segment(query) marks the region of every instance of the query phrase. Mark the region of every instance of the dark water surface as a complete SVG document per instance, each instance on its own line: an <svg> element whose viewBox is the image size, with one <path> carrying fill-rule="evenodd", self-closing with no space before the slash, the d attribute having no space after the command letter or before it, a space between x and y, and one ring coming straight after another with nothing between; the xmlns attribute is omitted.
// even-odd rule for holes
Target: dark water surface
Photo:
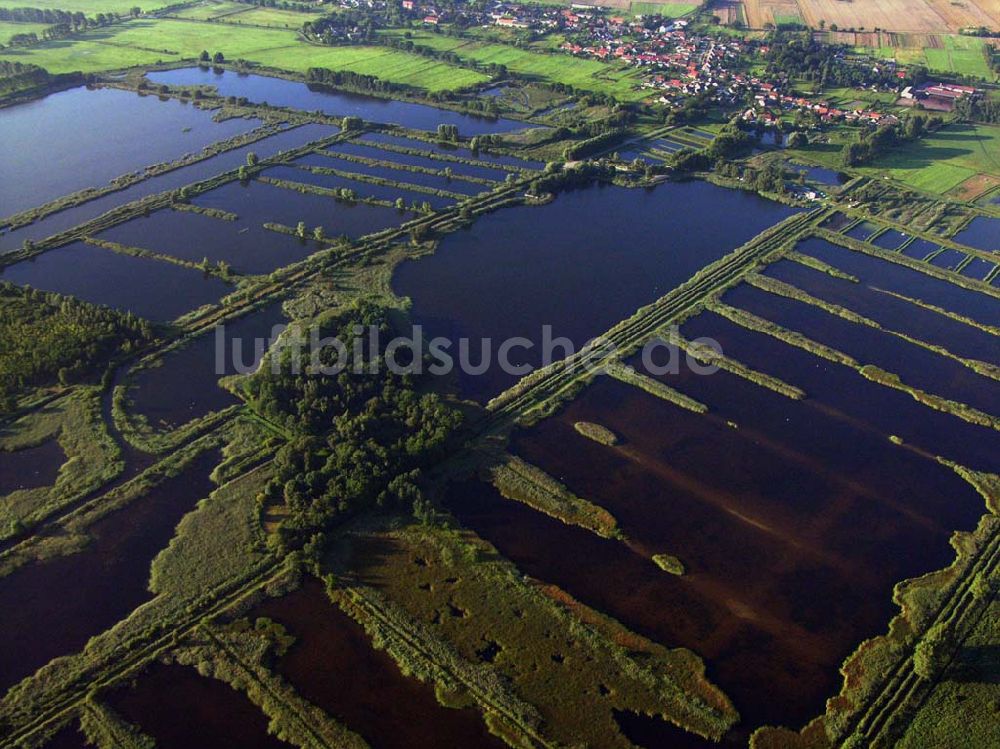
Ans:
<svg viewBox="0 0 1000 749"><path fill-rule="evenodd" d="M1000 413L1000 383L993 379L982 376L958 362L896 337L869 327L856 324L808 304L769 293L746 284L728 291L722 300L735 307L743 309L847 354L862 364L873 364L900 377L903 382L931 393L964 403L989 413ZM992 362L1000 367L1000 358ZM985 351L980 353L980 358L989 354Z"/></svg>
<svg viewBox="0 0 1000 749"><path fill-rule="evenodd" d="M0 252L19 249L26 240L37 241L91 220L116 207L155 193L176 189L184 185L199 181L236 168L245 163L247 153L252 152L262 159L291 148L335 134L338 129L329 125L309 124L281 132L251 144L146 180L128 188L51 215L39 221L0 235Z"/></svg>
<svg viewBox="0 0 1000 749"><path fill-rule="evenodd" d="M491 168L436 159L419 155L399 153L383 150L363 141L333 144L329 150L336 153L341 153L373 159L382 159L412 166L417 166L434 169L451 168L454 173L498 181L504 181L510 172L497 168Z"/></svg>
<svg viewBox="0 0 1000 749"><path fill-rule="evenodd" d="M228 323L200 336L182 348L170 352L163 357L161 366L140 370L135 376L129 396L133 404L130 408L145 416L152 426L173 428L213 411L221 410L240 401L216 383L220 377L237 374L237 366L253 369L257 351L265 351L276 326L285 324L285 318L281 310L281 302L276 302Z"/></svg>
<svg viewBox="0 0 1000 749"><path fill-rule="evenodd" d="M536 364L543 360L543 326L551 326L551 338L566 337L578 346L662 295L704 267L794 212L786 206L703 182L668 183L649 191L607 186L584 188L559 195L551 205L508 208L480 218L470 229L443 237L434 255L402 264L392 280L396 293L413 298L412 320L424 327L425 337L444 336L455 342L450 351L458 362L460 337L472 338L467 358L473 366L481 363L482 337L492 337L491 352L496 353L505 341L521 335L535 344L532 349L514 348L510 356L511 364ZM459 374L462 395L484 400L512 384L518 377L493 366L480 376ZM740 216L740 221L721 221L717 216Z"/></svg>
<svg viewBox="0 0 1000 749"><path fill-rule="evenodd" d="M524 168L540 169L545 166L544 162L525 159L513 156L488 153L483 151L473 154L469 149L461 148L451 144L438 142L434 143L383 132L369 132L360 136L357 140L391 144L415 149L435 151L453 154L460 157Z"/></svg>
<svg viewBox="0 0 1000 749"><path fill-rule="evenodd" d="M311 154L293 162L297 165L306 165L337 169L343 171L369 175L406 183L470 195L474 195L492 189L491 185L466 181L459 179L450 179L446 177L384 166L373 166L336 158L329 155L336 152L330 151L321 154ZM388 153L388 161L398 164ZM368 183L362 183L368 187L375 186Z"/></svg>
<svg viewBox="0 0 1000 749"><path fill-rule="evenodd" d="M197 205L229 211L259 223L273 222L296 228L298 221L305 221L310 231L317 226L323 226L327 236L347 235L357 237L397 225L403 220L395 209L364 204L349 204L338 201L331 197L299 192L255 181L244 184L233 182L200 195L193 200Z"/></svg>
<svg viewBox="0 0 1000 749"><path fill-rule="evenodd" d="M1000 319L1000 300L980 293L968 290L951 283L912 269L839 246L818 238L814 238L798 243L796 250L811 255L861 279L865 284L921 300L963 315L982 323L996 325Z"/></svg>
<svg viewBox="0 0 1000 749"><path fill-rule="evenodd" d="M0 451L0 496L19 490L50 486L54 484L66 457L55 435L39 445L14 451Z"/></svg>
<svg viewBox="0 0 1000 749"><path fill-rule="evenodd" d="M1000 219L983 216L976 216L966 228L953 237L954 241L969 247L990 251L1000 251Z"/></svg>
<svg viewBox="0 0 1000 749"><path fill-rule="evenodd" d="M947 540L953 528L972 529L982 512L982 499L947 468L888 443L881 435L827 415L807 402L793 402L722 372L711 376L684 375L667 380L710 406L709 416L693 414L615 381L602 378L560 414L515 437L514 450L615 515L633 546L607 541L503 499L488 485L472 483L454 488L447 503L462 521L490 539L526 573L557 583L588 604L610 613L628 626L663 643L690 647L708 660L710 676L732 697L748 728L770 721L798 725L817 713L839 683L838 666L861 639L882 632L893 613L892 587L898 580L947 565L953 556ZM572 425L581 420L603 423L622 438L612 449L579 436ZM647 557L661 551L679 556L688 571L680 578L661 572Z"/></svg>
<svg viewBox="0 0 1000 749"><path fill-rule="evenodd" d="M941 346L957 355L1000 364L1000 339L975 327L958 321L893 296L877 291L877 287L864 283L855 283L835 278L827 274L790 261L782 260L767 267L763 274L793 285L816 297L845 307L875 321L889 329L907 334L924 341Z"/></svg>
<svg viewBox="0 0 1000 749"><path fill-rule="evenodd" d="M186 211L176 211L168 208L118 225L97 235L98 238L153 251L197 263L207 258L213 263L222 261L230 265L233 271L246 274L266 274L278 268L301 260L323 248L315 243L265 229L261 220L253 215L243 214L235 222Z"/></svg>
<svg viewBox="0 0 1000 749"><path fill-rule="evenodd" d="M161 101L157 96L141 96L132 92L115 89L90 90L81 86L0 111L0 130L4 135L4 146L0 150L0 218L41 204L84 188L101 186L114 178L160 162L171 161L213 143L250 130L260 124L258 120L240 119L212 122L214 113L176 100Z"/></svg>
<svg viewBox="0 0 1000 749"><path fill-rule="evenodd" d="M84 747L93 746L86 742L84 735L78 729L78 722L74 719L70 724L59 731L44 745L44 749L84 749Z"/></svg>
<svg viewBox="0 0 1000 749"><path fill-rule="evenodd" d="M123 254L81 242L75 242L1 269L0 279L44 290L74 296L91 303L110 306L156 321L170 321L203 305L215 303L234 290L233 286L216 277L206 275L200 271L171 263Z"/></svg>
<svg viewBox="0 0 1000 749"><path fill-rule="evenodd" d="M931 454L947 457L971 468L980 468L993 472L997 470L997 457L1000 453L1000 435L994 430L968 423L951 415L920 404L908 394L869 381L853 369L821 358L811 353L785 344L767 335L746 330L711 312L705 312L684 324L680 331L689 339L707 336L719 342L726 354L754 369L773 375L804 390L810 402L838 417L880 432L886 439L894 434Z"/></svg>
<svg viewBox="0 0 1000 749"><path fill-rule="evenodd" d="M219 749L226 747L245 749L288 749L290 745L268 734L268 719L244 694L233 689L222 681L200 676L193 667L155 663L137 677L133 684L118 688L102 696L103 700L122 717L156 740L157 749Z"/></svg>
<svg viewBox="0 0 1000 749"><path fill-rule="evenodd" d="M267 617L282 624L296 638L296 642L277 665L277 671L294 686L300 695L317 705L358 733L377 749L410 749L416 747L459 747L501 749L505 744L488 733L480 713L474 707L458 710L444 707L437 702L433 686L403 675L394 660L382 650L375 650L364 629L329 600L320 582L310 577L300 589L281 598L266 601L251 612L250 617Z"/></svg>
<svg viewBox="0 0 1000 749"><path fill-rule="evenodd" d="M79 651L91 637L98 635L128 615L134 609L152 597L147 588L151 561L169 542L180 519L213 490L209 475L219 460L217 451L207 451L194 460L183 472L162 482L143 496L96 522L88 531L94 538L82 552L24 566L0 581L0 638L5 644L0 651L0 693L54 658Z"/></svg>
<svg viewBox="0 0 1000 749"><path fill-rule="evenodd" d="M434 209L442 209L454 204L455 200L451 198L402 189L394 186L374 184L335 175L320 174L290 166L279 166L266 169L264 174L269 177L318 186L328 189L341 189L346 188L352 190L358 198L372 198L394 202L399 198L403 198L408 207L415 202L419 205L427 201ZM403 214L399 216L399 223L411 219L412 215Z"/></svg>
<svg viewBox="0 0 1000 749"><path fill-rule="evenodd" d="M368 121L397 124L414 129L435 130L440 123L457 125L461 136L508 132L531 127L528 123L503 118L492 120L424 105L328 90L313 90L304 83L260 75L235 73L230 71L216 72L210 68L193 67L148 73L146 78L155 83L175 86L214 85L221 96L245 97L253 102L313 111L340 116L353 115Z"/></svg>

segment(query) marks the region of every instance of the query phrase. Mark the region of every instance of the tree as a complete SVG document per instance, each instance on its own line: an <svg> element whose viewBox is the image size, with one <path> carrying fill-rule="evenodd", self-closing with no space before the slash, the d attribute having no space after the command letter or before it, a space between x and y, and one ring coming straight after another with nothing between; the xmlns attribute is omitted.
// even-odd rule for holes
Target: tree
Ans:
<svg viewBox="0 0 1000 749"><path fill-rule="evenodd" d="M808 137L803 133L798 131L791 134L788 141L788 148L802 148L808 145Z"/></svg>
<svg viewBox="0 0 1000 749"><path fill-rule="evenodd" d="M246 156L246 162L248 166L253 166L257 165L258 161L258 155L254 152L248 152Z"/></svg>
<svg viewBox="0 0 1000 749"><path fill-rule="evenodd" d="M206 62L206 63L210 61L210 55L207 50L203 50L200 54L199 59L202 62Z"/></svg>
<svg viewBox="0 0 1000 749"><path fill-rule="evenodd" d="M313 231L313 238L318 242L323 241L325 237L324 230L322 226L316 226Z"/></svg>
<svg viewBox="0 0 1000 749"><path fill-rule="evenodd" d="M303 239L305 239L307 231L306 223L303 221L299 221L297 225L296 232L297 236Z"/></svg>
<svg viewBox="0 0 1000 749"><path fill-rule="evenodd" d="M341 126L342 131L349 131L359 129L363 126L363 121L361 118L352 116L347 116L343 118Z"/></svg>
<svg viewBox="0 0 1000 749"><path fill-rule="evenodd" d="M980 601L988 599L992 595L993 589L993 585L990 579L980 570L974 578L970 589L975 599Z"/></svg>
<svg viewBox="0 0 1000 749"><path fill-rule="evenodd" d="M925 680L930 680L938 676L947 665L954 648L949 632L944 625L939 623L932 626L924 635L915 648L913 659L914 672L921 678Z"/></svg>
<svg viewBox="0 0 1000 749"><path fill-rule="evenodd" d="M459 137L458 129L456 125L446 124L443 123L438 125L437 130L438 139L455 142L458 141Z"/></svg>
<svg viewBox="0 0 1000 749"><path fill-rule="evenodd" d="M247 168L245 165L241 165L238 170L238 176L240 181L244 182L248 181L249 176Z"/></svg>
<svg viewBox="0 0 1000 749"><path fill-rule="evenodd" d="M214 55L212 59L215 64L220 64L226 61L223 54L221 51L217 51Z"/></svg>

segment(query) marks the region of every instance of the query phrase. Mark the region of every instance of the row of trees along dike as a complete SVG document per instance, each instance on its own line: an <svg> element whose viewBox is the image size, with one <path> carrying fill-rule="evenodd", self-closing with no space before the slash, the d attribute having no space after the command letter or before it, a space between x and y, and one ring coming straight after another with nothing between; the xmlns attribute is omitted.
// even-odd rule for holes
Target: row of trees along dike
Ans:
<svg viewBox="0 0 1000 749"><path fill-rule="evenodd" d="M314 359L310 340L300 347L286 346L275 352L276 365L266 365L240 385L250 403L260 414L294 435L276 454L273 477L258 499L262 506L282 502L288 511L270 542L282 553L301 548L308 556L322 551L326 529L350 516L370 509L407 510L422 518L432 511L419 485L421 470L443 457L448 438L461 423L461 414L443 403L437 394L418 393L419 375L391 373L385 363L386 345L393 338L392 311L372 301L362 300L342 310L331 312L317 321L321 339L342 341L344 349L331 345L319 348ZM339 374L315 373L310 366L314 361L325 367L347 364ZM373 346L368 333L377 328L379 343ZM401 351L397 359L403 367L411 363Z"/></svg>

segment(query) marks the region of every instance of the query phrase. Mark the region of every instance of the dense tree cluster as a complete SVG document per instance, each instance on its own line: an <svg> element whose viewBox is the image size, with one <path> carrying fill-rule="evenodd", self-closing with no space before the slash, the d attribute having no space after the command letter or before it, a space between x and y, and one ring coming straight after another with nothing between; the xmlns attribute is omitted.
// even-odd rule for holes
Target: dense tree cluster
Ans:
<svg viewBox="0 0 1000 749"><path fill-rule="evenodd" d="M338 87L346 87L358 90L384 93L405 92L412 90L410 86L387 81L372 75L367 75L344 70L336 71L323 68L310 68L307 72L307 80L310 84L314 84Z"/></svg>
<svg viewBox="0 0 1000 749"><path fill-rule="evenodd" d="M334 13L324 17L304 24L303 33L312 40L326 44L332 44L347 41L357 43L373 42L376 38L376 30L379 25L376 12L350 9L343 12Z"/></svg>
<svg viewBox="0 0 1000 749"><path fill-rule="evenodd" d="M0 281L0 412L11 408L14 395L28 387L52 384L57 380L65 384L77 380L111 357L129 352L156 337L151 323L132 314L93 305L52 292L45 292Z"/></svg>
<svg viewBox="0 0 1000 749"><path fill-rule="evenodd" d="M872 130L864 131L858 141L846 144L842 153L842 164L847 167L859 166L873 162L893 148L903 143L915 140L923 136L928 129L936 129L944 123L940 117L928 118L922 115L915 115L908 118L904 123L885 125Z"/></svg>
<svg viewBox="0 0 1000 749"><path fill-rule="evenodd" d="M0 95L33 88L47 84L51 78L46 70L34 65L17 62L4 61L0 61Z"/></svg>
<svg viewBox="0 0 1000 749"><path fill-rule="evenodd" d="M767 57L767 79L772 80L799 78L814 82L823 87L864 87L872 85L881 85L895 88L899 82L891 65L873 65L870 59L852 59L844 46L826 44L816 40L808 33L783 32L779 31L773 35Z"/></svg>
<svg viewBox="0 0 1000 749"><path fill-rule="evenodd" d="M274 462L276 472L260 500L283 503L288 510L275 541L285 549L315 547L318 536L333 523L361 510L377 507L413 510L418 515L429 511L418 484L420 470L441 457L447 439L460 422L460 415L432 394L417 393L415 375L394 373L385 365L385 347L391 340L392 330L386 309L370 302L360 302L346 310L332 315L320 323L321 339L341 340L348 359L336 346L326 346L314 355L309 340L300 347L286 346L278 356L277 366L265 366L245 384L249 399L262 414L295 435L291 442L280 450ZM322 374L311 367L314 362L328 368L339 362L347 367L338 374ZM370 342L371 330L378 330L380 344L373 347ZM365 340L365 346L354 346L354 340Z"/></svg>
<svg viewBox="0 0 1000 749"><path fill-rule="evenodd" d="M956 102L955 114L958 118L972 121L995 124L1000 122L1000 100L984 97L977 99L965 97Z"/></svg>

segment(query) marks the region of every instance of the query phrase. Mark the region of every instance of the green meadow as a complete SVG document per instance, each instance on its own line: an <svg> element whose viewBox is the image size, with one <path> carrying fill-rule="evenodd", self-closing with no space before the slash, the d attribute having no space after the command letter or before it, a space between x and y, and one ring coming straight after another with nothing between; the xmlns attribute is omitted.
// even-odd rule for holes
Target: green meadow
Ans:
<svg viewBox="0 0 1000 749"><path fill-rule="evenodd" d="M132 7L139 7L146 12L154 11L172 4L174 0L0 0L0 7L12 8L29 7L40 9L50 9L84 13L89 17L95 16L99 13L113 12L122 15L128 15Z"/></svg>
<svg viewBox="0 0 1000 749"><path fill-rule="evenodd" d="M565 84L583 90L612 95L621 100L637 100L648 96L648 92L634 88L638 80L637 70L594 60L575 57L559 52L544 54L521 48L500 44L485 43L437 34L416 32L410 37L415 44L430 47L440 51L449 51L466 60L473 60L485 65L492 64L504 65L509 71L529 78Z"/></svg>
<svg viewBox="0 0 1000 749"><path fill-rule="evenodd" d="M13 60L39 65L54 73L78 71L88 73L162 62L176 62L197 57L202 50L220 51L230 60L241 58L260 64L301 73L312 67L348 70L434 91L464 87L485 81L484 75L416 55L380 47L327 47L311 45L300 40L294 31L251 27L235 29L230 25L166 19L156 20L143 19L93 31L73 39L45 43L29 48L10 49L0 52L0 59Z"/></svg>
<svg viewBox="0 0 1000 749"><path fill-rule="evenodd" d="M664 17L673 18L681 17L689 14L698 8L698 4L694 3L664 3L642 2L632 2L630 6L630 12L635 15L659 15Z"/></svg>
<svg viewBox="0 0 1000 749"><path fill-rule="evenodd" d="M861 170L873 174L886 174L899 181L916 189L937 194L943 194L974 175L984 173L1000 177L1000 126L957 124L949 126L918 141L894 150L878 161L874 166Z"/></svg>
<svg viewBox="0 0 1000 749"><path fill-rule="evenodd" d="M974 76L990 80L996 77L990 69L985 53L986 40L976 37L956 35L940 35L941 47L901 47L885 46L876 48L858 47L854 50L861 54L872 54L880 58L893 59L900 65L925 65L930 71Z"/></svg>
<svg viewBox="0 0 1000 749"><path fill-rule="evenodd" d="M16 34L27 33L35 33L40 34L48 25L41 23L19 23L0 21L0 44L7 44L10 38Z"/></svg>

